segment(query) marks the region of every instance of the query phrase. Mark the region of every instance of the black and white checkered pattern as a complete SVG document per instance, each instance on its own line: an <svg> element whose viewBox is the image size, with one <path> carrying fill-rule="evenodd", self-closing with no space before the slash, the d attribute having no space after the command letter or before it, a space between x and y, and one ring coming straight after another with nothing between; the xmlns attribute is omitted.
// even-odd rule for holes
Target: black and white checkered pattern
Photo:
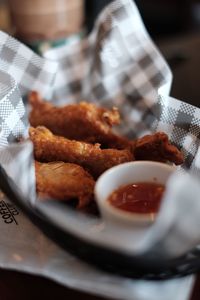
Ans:
<svg viewBox="0 0 200 300"><path fill-rule="evenodd" d="M0 88L0 147L0 161L8 171L11 165L20 171L21 177L27 187L34 186L34 180L31 176L27 182L27 174L31 173L32 159L29 151L26 156L26 145L15 145L5 146L6 142L12 141L17 137L25 134L27 127L25 116L25 110L17 88L18 84L22 97L32 90L38 90L43 97L50 98L57 105L70 102L78 102L82 100L91 101L109 107L114 105L120 108L124 125L119 130L131 138L153 131L166 131L173 143L182 148L185 158L184 169L192 168L197 174L200 169L199 154L200 120L200 110L192 106L167 96L171 85L172 75L165 61L151 40L145 29L133 0L116 0L105 9L97 20L94 30L89 37L79 42L48 51L42 59L21 43L4 33L0 32ZM191 243L186 238L185 241L189 247ZM176 227L177 221L172 229L176 232ZM17 154L23 150L23 156ZM15 174L17 179L20 174ZM158 93L163 95L158 97Z"/></svg>
<svg viewBox="0 0 200 300"><path fill-rule="evenodd" d="M179 147L182 151L184 155L184 163L182 167L187 170L190 169L195 173L199 173L200 169L198 158L199 154L200 134L200 109L198 108L168 96L161 96L161 95L157 98L157 102L149 108L143 116L143 123L145 128L151 128L151 131L163 131L167 133L172 143Z"/></svg>
<svg viewBox="0 0 200 300"><path fill-rule="evenodd" d="M143 117L148 111L148 109L155 101L158 90L162 90L168 93L171 85L171 73L167 65L148 35L145 29L137 9L132 0L119 0L110 4L102 13L97 20L96 25L91 35L82 41L67 45L47 52L44 58L39 57L28 48L13 38L0 31L0 68L11 75L16 82L23 97L31 90L38 90L46 99L51 97L57 105L69 102L77 102L81 100L92 101L110 107L114 105L119 108L124 122L120 129L123 134L132 137L146 132L149 128L144 127ZM132 129L136 127L141 129L136 132Z"/></svg>
<svg viewBox="0 0 200 300"><path fill-rule="evenodd" d="M13 142L9 147L0 147L0 163L5 169L8 175L14 180L17 185L23 192L26 198L32 201L36 200L35 199L35 174L33 166L33 146L29 141L25 141L18 144Z"/></svg>
<svg viewBox="0 0 200 300"><path fill-rule="evenodd" d="M21 43L20 43L12 37L1 31L0 32L0 69L11 75L17 83L22 96L26 94L31 90L37 90L44 96L51 94L52 83L56 73L57 69L57 63L42 59L27 47Z"/></svg>
<svg viewBox="0 0 200 300"><path fill-rule="evenodd" d="M0 148L8 142L12 142L20 136L25 135L27 128L26 129L25 109L17 87L16 83L11 76L1 71L0 72L0 93L1 97L0 102L0 130L1 134L0 141Z"/></svg>
<svg viewBox="0 0 200 300"><path fill-rule="evenodd" d="M114 105L118 107L124 119L124 125L121 129L122 133L133 137L132 129L139 120L141 120L141 127L143 127L142 118L147 109L146 103L140 99L149 99L147 105L150 106L154 100L159 90L165 94L169 93L172 77L171 73L165 61L151 40L145 29L137 9L132 0L122 0L111 3L103 12L97 20L95 29L89 37L80 43L64 46L57 50L50 50L45 55L46 58L59 62L59 71L56 75L54 93L53 98L56 104L84 100L98 103L102 105L110 107Z"/></svg>

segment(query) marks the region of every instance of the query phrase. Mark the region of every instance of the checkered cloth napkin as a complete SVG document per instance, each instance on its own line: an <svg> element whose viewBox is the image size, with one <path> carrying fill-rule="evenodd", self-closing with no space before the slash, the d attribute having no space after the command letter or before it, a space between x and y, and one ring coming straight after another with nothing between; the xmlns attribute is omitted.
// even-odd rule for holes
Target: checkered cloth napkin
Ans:
<svg viewBox="0 0 200 300"><path fill-rule="evenodd" d="M25 97L30 90L38 90L42 96L58 105L71 102L77 102L81 100L90 101L108 107L117 106L122 116L123 124L119 131L131 138L150 132L162 130L168 134L172 142L181 148L186 158L182 169L190 169L197 174L199 173L199 152L200 110L192 106L167 96L170 89L172 77L170 70L162 56L151 40L146 31L134 2L130 0L117 0L108 5L99 17L90 36L81 41L48 51L43 58L38 56L18 41L4 33L0 32L0 148L0 162L23 190L27 195L29 190L33 190L34 184L32 152L26 142L19 145L13 142L20 136L26 136L28 123L25 109L26 103ZM173 247L170 242L173 235L176 240L177 229L183 222L180 212L171 222L168 227L172 229L169 236L156 234L158 228L153 232L155 244L161 245ZM190 210L190 215L187 219L188 230L191 220L198 226L191 227L198 229L200 224L199 218L193 219L199 206L199 201L193 201L193 206ZM194 245L190 240L197 242L197 238L192 239L194 230L188 239L186 235L184 241L184 252ZM149 241L144 249L154 249ZM172 209L176 211L177 198ZM167 215L163 214L163 219L167 220ZM12 172L15 168L18 172Z"/></svg>

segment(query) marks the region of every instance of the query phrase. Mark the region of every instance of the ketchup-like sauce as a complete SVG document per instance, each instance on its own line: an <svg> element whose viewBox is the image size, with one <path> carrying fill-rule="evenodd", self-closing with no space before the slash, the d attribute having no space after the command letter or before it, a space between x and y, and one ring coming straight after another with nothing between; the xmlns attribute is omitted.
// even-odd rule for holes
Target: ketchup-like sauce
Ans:
<svg viewBox="0 0 200 300"><path fill-rule="evenodd" d="M111 194L108 199L109 203L115 207L122 210L134 213L143 213L141 214L150 213L154 213L158 212L160 205L161 200L165 189L164 185L157 183L145 182L135 183L123 186L118 189Z"/></svg>

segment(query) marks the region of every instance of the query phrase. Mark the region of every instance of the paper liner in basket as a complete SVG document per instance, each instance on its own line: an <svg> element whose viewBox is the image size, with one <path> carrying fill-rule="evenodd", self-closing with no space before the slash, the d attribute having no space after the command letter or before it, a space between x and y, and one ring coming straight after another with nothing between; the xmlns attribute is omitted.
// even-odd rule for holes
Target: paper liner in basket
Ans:
<svg viewBox="0 0 200 300"><path fill-rule="evenodd" d="M25 46L13 38L0 31L0 83L3 87L3 91L7 91L0 101L0 121L1 133L0 144L2 148L0 152L0 162L26 194L29 189L33 190L34 180L32 165L32 153L26 143L19 145L9 145L17 136L26 135L27 125L24 107L20 98L16 86L17 85L22 96L26 96L29 91L36 90L40 92L42 96L58 105L65 103L83 100L94 102L104 106L110 107L114 105L118 107L122 116L123 124L120 128L120 132L131 138L150 132L158 130L164 130L173 142L181 148L185 156L185 161L183 168L192 168L198 170L198 158L200 111L196 108L171 98L167 96L170 89L172 76L168 66L163 58L152 42L144 27L135 4L130 0L119 0L110 4L102 13L98 19L91 35L83 41L46 52L44 59L38 56ZM21 170L21 176L11 172L11 168ZM23 157L18 154L22 151ZM21 180L26 177L30 180ZM131 245L128 250L133 250ZM159 92L163 95L158 97ZM63 220L64 225L67 220ZM81 230L81 226L76 230Z"/></svg>

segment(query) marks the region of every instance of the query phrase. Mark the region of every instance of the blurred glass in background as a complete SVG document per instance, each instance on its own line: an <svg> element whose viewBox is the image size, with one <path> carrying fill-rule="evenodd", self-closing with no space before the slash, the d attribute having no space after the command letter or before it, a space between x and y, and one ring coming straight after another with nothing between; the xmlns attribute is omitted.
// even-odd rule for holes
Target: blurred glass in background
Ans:
<svg viewBox="0 0 200 300"><path fill-rule="evenodd" d="M47 49L68 43L75 39L79 39L82 34L82 31L84 19L84 0L75 0L71 1L67 0L8 0L3 3L8 5L12 30L13 34L20 40L28 45L38 53L42 53Z"/></svg>

